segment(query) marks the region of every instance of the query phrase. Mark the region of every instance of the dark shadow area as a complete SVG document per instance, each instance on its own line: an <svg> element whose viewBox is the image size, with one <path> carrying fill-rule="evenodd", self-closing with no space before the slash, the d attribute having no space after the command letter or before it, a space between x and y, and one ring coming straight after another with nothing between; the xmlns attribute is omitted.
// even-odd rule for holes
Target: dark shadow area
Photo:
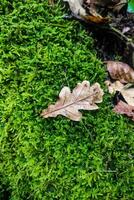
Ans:
<svg viewBox="0 0 134 200"><path fill-rule="evenodd" d="M9 200L10 198L10 192L7 186L0 183L0 199L3 200Z"/></svg>
<svg viewBox="0 0 134 200"><path fill-rule="evenodd" d="M95 42L95 49L96 47L98 57L105 61L106 60L117 60L117 57L120 57L121 61L126 63L132 67L134 67L134 47L133 38L131 37L134 37L133 30L131 33L132 34L130 38L130 32L128 36L124 34L119 30L108 25L89 24L89 23L82 22L82 23L86 28L87 31L92 34L93 37Z"/></svg>

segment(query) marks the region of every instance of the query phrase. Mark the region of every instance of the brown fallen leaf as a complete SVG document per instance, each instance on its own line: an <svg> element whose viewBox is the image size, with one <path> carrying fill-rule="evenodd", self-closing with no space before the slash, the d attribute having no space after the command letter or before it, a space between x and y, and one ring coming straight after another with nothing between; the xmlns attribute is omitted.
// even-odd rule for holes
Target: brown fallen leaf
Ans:
<svg viewBox="0 0 134 200"><path fill-rule="evenodd" d="M98 109L98 105L97 107L96 103L101 103L102 101L103 91L98 83L93 84L95 85L90 86L90 83L87 81L83 81L82 83L78 83L76 87L73 89L72 94L69 87L64 87L61 91L59 95L59 100L53 105L48 106L48 108L44 110L43 111L41 114L44 118L52 117L56 117L58 115L62 115L74 121L80 121L80 120L82 116L81 112L78 111L81 110L94 110Z"/></svg>
<svg viewBox="0 0 134 200"><path fill-rule="evenodd" d="M114 107L113 111L120 114L124 114L128 116L129 117L134 121L134 106L129 105L124 102L120 100L116 106Z"/></svg>
<svg viewBox="0 0 134 200"><path fill-rule="evenodd" d="M123 7L127 5L127 0L63 0L64 2L68 2L70 9L75 17L79 19L83 20L90 23L91 22L97 24L106 24L111 21L111 10L114 14L114 11L117 15Z"/></svg>
<svg viewBox="0 0 134 200"><path fill-rule="evenodd" d="M68 2L70 9L74 15L78 18L80 18L86 20L88 23L88 21L91 22L99 24L100 23L104 23L108 22L108 18L107 17L103 17L99 14L96 11L91 5L92 5L92 1L90 5L89 4L90 9L89 7L89 12L87 12L87 11L83 6L84 0L64 0L62 1Z"/></svg>
<svg viewBox="0 0 134 200"><path fill-rule="evenodd" d="M86 15L88 16L81 16L87 21L89 21L97 24L104 23L108 22L109 19L105 17L106 18L99 16Z"/></svg>
<svg viewBox="0 0 134 200"><path fill-rule="evenodd" d="M108 87L109 93L114 94L118 91L119 91L125 100L128 104L129 105L134 106L134 86L131 84L123 85L121 82L117 81L116 81L113 83L109 81L107 81L105 82Z"/></svg>
<svg viewBox="0 0 134 200"><path fill-rule="evenodd" d="M122 83L134 83L134 71L130 66L125 63L116 61L107 61L105 62L107 65L107 70L109 73L112 79L117 80L118 80Z"/></svg>

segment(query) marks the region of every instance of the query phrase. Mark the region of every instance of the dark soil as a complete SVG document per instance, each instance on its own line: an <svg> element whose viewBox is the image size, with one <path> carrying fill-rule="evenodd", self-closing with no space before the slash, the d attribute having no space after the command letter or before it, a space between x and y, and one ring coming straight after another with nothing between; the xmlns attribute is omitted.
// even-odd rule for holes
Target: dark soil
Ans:
<svg viewBox="0 0 134 200"><path fill-rule="evenodd" d="M120 30L125 35L134 41L134 14L131 14L129 13L125 16L121 16L121 15L117 18L116 19L115 24L114 22L114 27ZM126 32L125 30L126 28Z"/></svg>
<svg viewBox="0 0 134 200"><path fill-rule="evenodd" d="M87 29L93 36L95 40L95 48L96 46L98 56L103 60L114 60L120 57L121 61L125 62L131 66L132 67L134 67L134 42L133 44L134 38L134 14L128 14L123 17L121 15L114 19L112 23L109 25L105 25L91 24L87 23L85 24Z"/></svg>
<svg viewBox="0 0 134 200"><path fill-rule="evenodd" d="M93 7L100 15L104 17L108 17L109 21L108 23L104 24L98 24L86 22L86 26L89 32L91 32L91 26L92 28L92 33L95 40L95 47L97 48L98 56L105 60L111 59L112 60L117 58L117 55L121 57L122 61L126 62L133 67L134 67L134 43L133 45L134 39L134 14L127 13L127 5L124 4L124 5L121 10L118 11L118 13L111 9L106 5L100 5ZM84 7L89 14L90 16L90 7L86 0L85 2L84 0L83 8ZM119 2L117 1L119 0L115 1L110 1L113 2L113 5ZM109 0L108 4L112 6Z"/></svg>

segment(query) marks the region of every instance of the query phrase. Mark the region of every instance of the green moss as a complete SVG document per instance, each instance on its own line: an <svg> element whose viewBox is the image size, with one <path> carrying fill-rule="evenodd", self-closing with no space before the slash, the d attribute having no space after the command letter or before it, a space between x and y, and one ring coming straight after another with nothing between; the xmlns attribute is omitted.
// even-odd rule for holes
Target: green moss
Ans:
<svg viewBox="0 0 134 200"><path fill-rule="evenodd" d="M128 200L133 199L132 184L132 163L133 125L129 119L112 112L111 97L106 93L104 97L104 101L100 106L100 110L88 112L83 111L83 120L77 123L60 116L54 119L42 119L40 116L41 111L51 103L56 101L59 92L63 86L75 87L77 83L84 80L88 80L92 83L99 82L104 89L105 71L103 66L96 56L93 45L93 40L86 32L80 23L62 19L65 11L60 3L56 3L53 8L47 1L36 1L32 0L26 1L10 1L2 0L2 14L0 20L1 25L0 40L1 57L0 58L0 92L1 90L0 102L0 199L20 200L24 199L53 200L87 200L91 199L124 200Z"/></svg>

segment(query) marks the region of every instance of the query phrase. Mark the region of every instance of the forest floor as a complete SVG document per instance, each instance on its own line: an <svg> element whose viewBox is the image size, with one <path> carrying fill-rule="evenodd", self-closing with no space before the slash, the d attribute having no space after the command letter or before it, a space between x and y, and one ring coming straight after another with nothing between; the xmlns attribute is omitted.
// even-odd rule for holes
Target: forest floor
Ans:
<svg viewBox="0 0 134 200"><path fill-rule="evenodd" d="M58 1L54 6L48 4L47 0L43 1L39 0L23 1L16 0L11 3L8 1L3 1L2 12L0 19L1 28L0 37L0 49L1 53L0 62L0 89L1 93L0 100L0 199L4 200L8 199L13 200L31 200L35 199L40 200L92 200L96 199L101 200L129 200L133 199L132 184L132 174L133 168L132 151L134 126L132 121L125 117L117 114L112 111L113 106L111 98L104 83L106 76L105 67L102 62L98 57L94 45L94 40L80 23L74 20L66 20L62 18L65 13L64 5ZM81 122L74 122L61 116L54 118L43 119L40 115L41 111L50 104L56 102L59 92L63 86L69 86L72 90L78 82L82 82L84 80L88 80L91 84L99 82L105 93L103 103L99 104L99 110L95 111L82 111L83 117Z"/></svg>

